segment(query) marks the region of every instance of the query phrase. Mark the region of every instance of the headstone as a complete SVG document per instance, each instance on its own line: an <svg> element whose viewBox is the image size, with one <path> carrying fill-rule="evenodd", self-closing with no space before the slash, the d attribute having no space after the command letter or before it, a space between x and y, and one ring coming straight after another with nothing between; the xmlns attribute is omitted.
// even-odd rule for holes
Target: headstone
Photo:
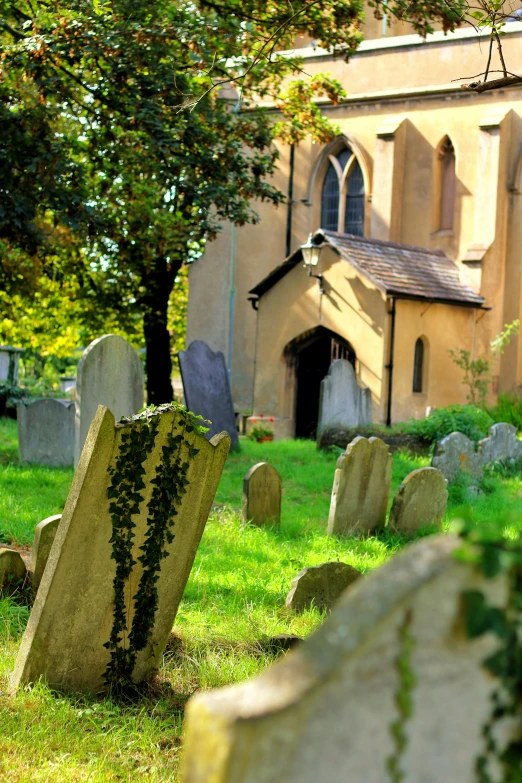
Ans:
<svg viewBox="0 0 522 783"><path fill-rule="evenodd" d="M75 466L77 465L91 423L99 405L104 405L111 411L117 420L122 417L135 415L143 407L144 397L144 375L141 361L136 351L124 338L116 335L104 335L90 343L84 352L77 368L75 435Z"/></svg>
<svg viewBox="0 0 522 783"><path fill-rule="evenodd" d="M474 443L462 433L458 432L454 432L444 438L436 444L434 455L431 466L440 470L448 481L453 481L460 471L465 472L478 479L482 476L482 466L480 456L476 453Z"/></svg>
<svg viewBox="0 0 522 783"><path fill-rule="evenodd" d="M387 445L377 437L367 439L358 435L346 448L346 452L339 457L334 479L328 524L328 535L349 536L367 534L384 527L391 482L392 458Z"/></svg>
<svg viewBox="0 0 522 783"><path fill-rule="evenodd" d="M137 683L147 678L158 664L166 644L210 510L229 447L229 439L225 432L209 441L194 430L194 418L177 405L163 405L116 424L111 411L100 405L91 426L21 644L12 681L12 687L42 679L61 689L99 691L116 679L115 670Z"/></svg>
<svg viewBox="0 0 522 783"><path fill-rule="evenodd" d="M189 346L187 350L179 352L179 361L186 404L187 408L194 413L202 416L211 422L207 437L212 437L220 431L227 431L231 439L231 448L239 447L239 441L230 387L224 355L221 351L215 352L204 342L200 340L194 340Z"/></svg>
<svg viewBox="0 0 522 783"><path fill-rule="evenodd" d="M244 478L242 512L243 520L257 526L263 526L267 524L280 523L281 509L282 482L279 473L273 466L263 462L257 464L250 469Z"/></svg>
<svg viewBox="0 0 522 783"><path fill-rule="evenodd" d="M17 412L19 455L20 462L29 462L53 466L66 466L73 465L74 457L74 439L75 407L74 402L51 399L42 399L34 401L24 400L20 401L17 406Z"/></svg>
<svg viewBox="0 0 522 783"><path fill-rule="evenodd" d="M33 589L36 592L40 584L56 533L62 514L49 516L36 526L32 550L29 570Z"/></svg>
<svg viewBox="0 0 522 783"><path fill-rule="evenodd" d="M23 559L19 552L12 549L4 548L0 548L0 590L7 588L13 583L26 578L26 567Z"/></svg>
<svg viewBox="0 0 522 783"><path fill-rule="evenodd" d="M358 384L352 364L345 359L338 359L331 364L327 376L321 381L318 429L318 435L326 429L349 429L355 427L361 427L372 426L372 407L371 392L369 388L361 388Z"/></svg>
<svg viewBox="0 0 522 783"><path fill-rule="evenodd" d="M391 530L408 534L414 534L422 527L435 525L439 528L444 518L448 497L447 482L442 473L435 468L426 467L412 471L402 483L393 501L388 524Z"/></svg>
<svg viewBox="0 0 522 783"><path fill-rule="evenodd" d="M19 363L20 356L24 353L23 349L1 344L0 349L0 382L5 382L12 385L18 383Z"/></svg>
<svg viewBox="0 0 522 783"><path fill-rule="evenodd" d="M449 536L423 538L349 589L317 632L257 678L238 685L197 694L189 700L185 714L182 783L338 783L342 781L381 783L403 780L412 783L469 783L476 780L477 758L485 752L489 737L483 732L497 706L492 698L498 684L483 662L499 649L499 639L492 632L469 640L464 629L462 593L467 590L480 590L490 605L506 607L509 599L506 576L487 581L472 564L460 562L453 555L460 542ZM515 725L497 720L493 725L498 758L507 744L509 728L519 736L518 715Z"/></svg>
<svg viewBox="0 0 522 783"><path fill-rule="evenodd" d="M293 580L291 589L286 599L286 607L296 612L302 612L314 606L321 611L330 610L346 588L360 577L361 573L347 564L340 562L328 562L318 566L305 568Z"/></svg>
<svg viewBox="0 0 522 783"><path fill-rule="evenodd" d="M487 437L479 442L478 453L482 466L498 460L517 460L522 458L522 442L516 438L517 430L515 426L505 423L498 423L493 425L490 429Z"/></svg>

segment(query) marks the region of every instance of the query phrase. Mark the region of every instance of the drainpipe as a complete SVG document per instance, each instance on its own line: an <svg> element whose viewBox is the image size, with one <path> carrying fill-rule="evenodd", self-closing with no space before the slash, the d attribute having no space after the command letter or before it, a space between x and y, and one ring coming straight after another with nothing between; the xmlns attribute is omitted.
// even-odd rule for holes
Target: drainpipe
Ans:
<svg viewBox="0 0 522 783"><path fill-rule="evenodd" d="M286 257L290 256L291 250L292 224L293 194L293 184L295 160L295 144L290 144L290 154L289 177L288 185L287 208L286 242Z"/></svg>
<svg viewBox="0 0 522 783"><path fill-rule="evenodd" d="M233 340L234 330L235 302L235 274L236 252L236 225L232 222L231 233L231 256L229 302L229 330L228 343L227 366L227 371L230 385L232 381Z"/></svg>
<svg viewBox="0 0 522 783"><path fill-rule="evenodd" d="M396 300L392 296L391 303L391 308L388 312L391 316L391 326L389 352L389 361L385 368L388 370L388 384L387 409L386 426L391 426L392 412L392 401L393 379L394 357L395 328L396 316Z"/></svg>

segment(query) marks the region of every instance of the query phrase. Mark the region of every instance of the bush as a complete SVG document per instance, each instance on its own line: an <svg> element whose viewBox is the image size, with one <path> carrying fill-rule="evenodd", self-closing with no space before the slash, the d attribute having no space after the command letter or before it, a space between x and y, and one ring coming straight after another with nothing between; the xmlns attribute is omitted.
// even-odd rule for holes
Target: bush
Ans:
<svg viewBox="0 0 522 783"><path fill-rule="evenodd" d="M420 437L427 442L434 443L453 432L457 431L462 433L475 442L487 436L490 426L495 422L485 410L473 405L453 405L436 410L424 419L410 421L411 432Z"/></svg>
<svg viewBox="0 0 522 783"><path fill-rule="evenodd" d="M491 408L484 408L495 422L505 422L516 426L518 430L522 430L522 397L515 394L501 394L498 398L497 405Z"/></svg>

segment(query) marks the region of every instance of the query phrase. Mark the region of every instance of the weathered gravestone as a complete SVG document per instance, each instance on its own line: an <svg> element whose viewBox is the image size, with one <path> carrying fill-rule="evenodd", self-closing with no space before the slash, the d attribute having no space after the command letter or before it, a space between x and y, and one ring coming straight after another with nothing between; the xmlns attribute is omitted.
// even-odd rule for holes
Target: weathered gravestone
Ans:
<svg viewBox="0 0 522 783"><path fill-rule="evenodd" d="M286 607L296 612L301 612L314 606L322 611L330 609L347 587L360 577L361 573L352 567L342 562L328 562L318 566L305 568L293 579L291 589L286 598Z"/></svg>
<svg viewBox="0 0 522 783"><path fill-rule="evenodd" d="M163 405L117 424L108 408L100 406L93 421L73 482L21 645L12 680L12 687L37 681L41 677L54 686L70 690L99 690L123 678L137 683L148 677L158 664L168 638L209 513L229 447L229 439L225 432L210 441L197 432L197 420L179 406Z"/></svg>
<svg viewBox="0 0 522 783"><path fill-rule="evenodd" d="M117 420L124 416L134 416L143 407L144 397L144 375L141 361L136 351L124 338L116 335L104 335L90 343L84 352L78 366L76 388L75 449L75 466L77 465L92 421L99 405L104 405L111 411Z"/></svg>
<svg viewBox="0 0 522 783"><path fill-rule="evenodd" d="M0 345L0 381L4 381L12 385L16 384L18 380L19 364L20 356L24 353L23 349L5 345Z"/></svg>
<svg viewBox="0 0 522 783"><path fill-rule="evenodd" d="M321 382L318 429L318 437L325 429L350 429L354 427L363 427L372 425L372 409L371 392L369 388L361 388L358 384L352 364L345 359L338 359L331 364L327 375Z"/></svg>
<svg viewBox="0 0 522 783"><path fill-rule="evenodd" d="M0 590L7 588L8 590L12 583L17 582L26 578L26 567L23 559L19 552L8 548L0 548Z"/></svg>
<svg viewBox="0 0 522 783"><path fill-rule="evenodd" d="M228 432L231 439L231 448L239 447L239 441L232 398L224 355L221 351L215 352L202 340L194 340L190 345L187 350L179 352L179 361L186 405L189 410L203 417L211 422L207 437L211 437L222 430Z"/></svg>
<svg viewBox="0 0 522 783"><path fill-rule="evenodd" d="M505 423L498 423L491 426L487 437L479 442L478 451L478 455L482 465L484 465L499 460L517 460L522 458L522 442L516 438L517 430L515 426Z"/></svg>
<svg viewBox="0 0 522 783"><path fill-rule="evenodd" d="M392 457L386 444L378 438L372 437L368 439L358 436L346 447L346 452L339 457L335 473L328 524L328 534L346 536L365 534L384 527L390 489L392 466Z"/></svg>
<svg viewBox="0 0 522 783"><path fill-rule="evenodd" d="M31 556L29 571L32 585L35 592L36 592L40 584L56 533L62 514L49 516L36 526Z"/></svg>
<svg viewBox="0 0 522 783"><path fill-rule="evenodd" d="M189 700L186 713L182 783L338 783L384 783L398 779L413 783L471 783L476 780L477 757L484 753L488 739L483 730L497 708L491 697L500 684L483 663L499 649L500 641L492 632L470 640L465 631L463 592L471 590L481 591L489 604L506 607L508 600L507 578L485 580L478 569L453 557L461 543L450 536L428 538L416 543L350 588L340 599L327 621L307 640L256 679L238 685L195 695ZM509 723L496 720L493 732L502 753ZM513 733L516 737L521 728L517 721Z"/></svg>
<svg viewBox="0 0 522 783"><path fill-rule="evenodd" d="M391 530L411 534L415 533L424 526L436 525L440 527L445 514L448 496L447 483L442 473L435 468L427 467L412 471L402 483L393 501L388 524Z"/></svg>
<svg viewBox="0 0 522 783"><path fill-rule="evenodd" d="M258 463L250 469L244 478L243 489L242 512L243 520L257 526L273 523L280 524L282 485L281 478L277 470L272 466L266 463Z"/></svg>
<svg viewBox="0 0 522 783"><path fill-rule="evenodd" d="M459 432L454 432L444 438L436 444L434 456L431 463L431 466L440 470L448 481L454 480L458 473L462 471L469 474L474 478L479 479L482 475L482 462L480 457L475 450L475 446L473 442L463 434Z"/></svg>
<svg viewBox="0 0 522 783"><path fill-rule="evenodd" d="M72 465L74 460L74 441L75 403L53 399L43 399L34 401L27 401L23 400L18 403L17 410L19 457L20 462L30 462L52 466L65 466Z"/></svg>

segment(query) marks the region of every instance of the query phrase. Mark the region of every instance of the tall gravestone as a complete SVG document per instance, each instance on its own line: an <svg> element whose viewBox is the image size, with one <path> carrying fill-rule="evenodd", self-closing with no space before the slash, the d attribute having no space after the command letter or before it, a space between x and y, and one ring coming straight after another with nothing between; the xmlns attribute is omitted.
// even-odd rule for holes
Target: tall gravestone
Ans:
<svg viewBox="0 0 522 783"><path fill-rule="evenodd" d="M204 341L196 340L190 344L187 350L179 352L179 361L186 404L188 409L198 415L202 416L211 422L208 434L209 438L219 432L227 431L231 439L231 447L236 449L239 445L239 441L230 387L224 355L219 351L214 353Z"/></svg>
<svg viewBox="0 0 522 783"><path fill-rule="evenodd" d="M165 405L116 424L112 412L100 405L92 423L56 534L18 655L11 686L43 680L62 689L99 691L115 680L118 672L136 683L146 679L157 666L170 633L215 494L230 442L225 432L209 441L196 431L194 418L179 406Z"/></svg>
<svg viewBox="0 0 522 783"><path fill-rule="evenodd" d="M371 392L369 388L361 388L358 384L352 364L345 359L338 359L331 364L327 375L321 383L318 429L318 435L328 429L352 429L356 427L372 426L372 409Z"/></svg>
<svg viewBox="0 0 522 783"><path fill-rule="evenodd" d="M406 783L471 783L476 780L477 758L485 752L488 741L484 729L497 707L492 697L499 684L483 663L500 648L500 639L490 632L471 640L466 634L463 613L463 592L480 591L490 605L508 607L507 577L487 581L478 569L453 557L461 542L449 536L424 538L348 589L318 631L256 679L234 686L194 695L186 707L182 783L337 783L385 783L402 780ZM509 736L520 736L519 715L515 720L497 721L493 726L499 757Z"/></svg>
<svg viewBox="0 0 522 783"><path fill-rule="evenodd" d="M116 335L104 335L90 343L84 352L77 368L75 432L75 466L77 465L92 421L99 405L103 405L111 411L117 420L124 416L133 416L143 407L144 397L144 375L141 361L136 351L124 338Z"/></svg>
<svg viewBox="0 0 522 783"><path fill-rule="evenodd" d="M30 462L52 466L66 466L73 465L74 457L74 440L75 406L74 402L51 399L42 399L33 401L22 400L18 403L17 410L19 457L20 462Z"/></svg>
<svg viewBox="0 0 522 783"><path fill-rule="evenodd" d="M408 534L414 534L422 527L435 525L439 528L444 518L448 497L447 482L442 473L434 467L427 467L412 471L402 483L393 501L388 524L391 530Z"/></svg>
<svg viewBox="0 0 522 783"><path fill-rule="evenodd" d="M243 488L242 511L243 520L257 526L273 523L279 524L281 515L282 480L278 472L273 466L266 463L258 463L249 470L244 479Z"/></svg>
<svg viewBox="0 0 522 783"><path fill-rule="evenodd" d="M384 527L391 482L392 464L392 457L386 444L378 438L373 437L367 439L358 435L347 447L345 453L338 457L333 486L328 524L328 534L341 536L364 535Z"/></svg>

